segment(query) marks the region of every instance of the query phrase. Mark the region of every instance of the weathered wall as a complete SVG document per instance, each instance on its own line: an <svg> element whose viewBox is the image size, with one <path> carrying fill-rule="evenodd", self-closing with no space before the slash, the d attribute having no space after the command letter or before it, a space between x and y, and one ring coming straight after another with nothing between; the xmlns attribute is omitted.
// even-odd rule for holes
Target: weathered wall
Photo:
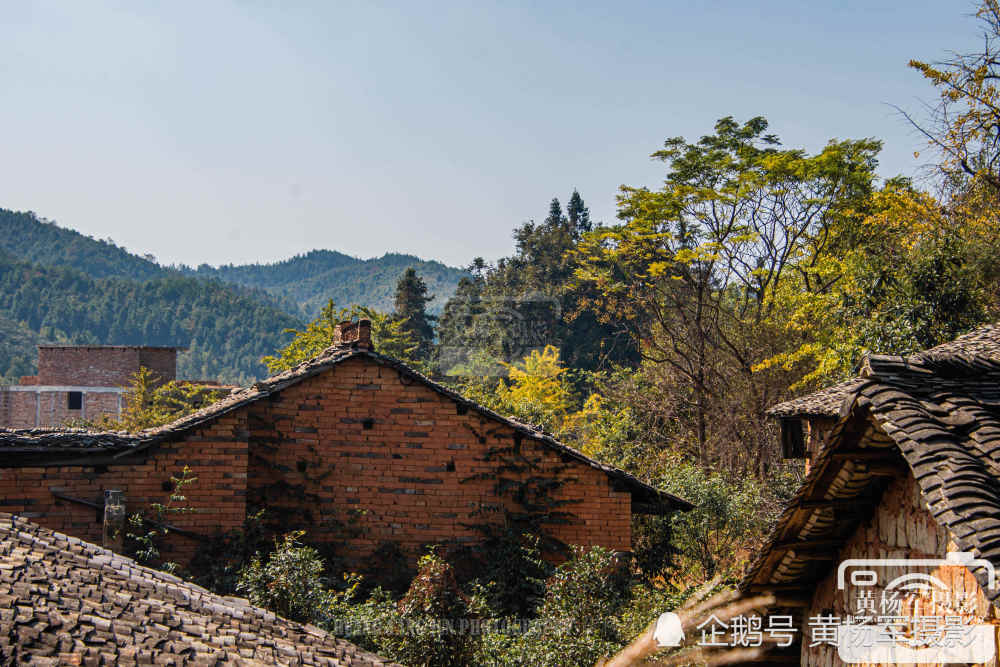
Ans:
<svg viewBox="0 0 1000 667"><path fill-rule="evenodd" d="M355 359L342 363L327 373L311 378L249 408L250 453L248 498L251 505L264 504L284 518L285 526L306 528L309 540L338 543L345 557L361 560L382 542L393 542L413 554L423 545L455 540L473 542L481 535L468 525L501 520L503 499L494 490L498 463L483 460L489 449L514 446L514 429L458 407L455 402L389 368L370 360ZM564 461L544 444L524 439L521 450L539 466L534 475L562 478L565 482L557 497L577 501L564 508L577 517L571 525L553 527L550 533L567 543L604 546L623 551L630 550L630 494L614 490L607 475L582 463ZM488 479L469 480L484 473Z"/></svg>
<svg viewBox="0 0 1000 667"><path fill-rule="evenodd" d="M41 389L36 391L10 390L0 389L0 428L11 428L16 429L40 427L60 427L72 420L78 419L97 420L106 415L116 417L119 413L119 393L106 391L86 391L83 387L81 410L69 410L68 391L48 391Z"/></svg>
<svg viewBox="0 0 1000 667"><path fill-rule="evenodd" d="M37 385L115 387L127 386L132 375L142 366L149 368L163 383L176 379L176 350L164 348L155 348L104 346L67 346L63 347L39 347Z"/></svg>
<svg viewBox="0 0 1000 667"><path fill-rule="evenodd" d="M186 505L196 509L196 513L172 515L168 521L179 527L207 535L241 526L245 516L245 489L247 465L246 416L231 413L202 429L191 432L184 441L159 444L149 450L144 460L122 465L50 466L0 468L0 511L20 514L43 526L100 544L102 539L102 516L100 510L54 497L52 489L72 497L102 503L104 489L120 489L124 491L126 510L130 514L148 507L153 502L165 503L169 494L170 477L178 476L186 465L198 480L185 488ZM198 542L190 538L175 534L170 537L163 555L167 559L185 562L194 552ZM100 457L99 451L87 456Z"/></svg>
<svg viewBox="0 0 1000 667"><path fill-rule="evenodd" d="M507 495L498 495L495 485L503 457L486 461L490 449L519 447L534 467L530 476L563 481L552 497L573 502L559 509L574 515L568 524L549 527L550 534L568 544L601 545L620 551L631 550L631 495L615 488L606 474L531 439L516 437L514 428L485 418L392 369L369 359L352 359L274 395L238 409L178 442L156 445L141 463L122 465L20 468L0 468L0 512L25 513L41 525L92 541L101 541L101 523L94 509L54 498L50 489L98 503L107 488L123 489L129 512L166 499L165 482L188 464L199 480L187 490L188 504L206 513L175 517L174 524L208 535L242 525L248 506L266 506L282 532L305 528L308 541L335 544L342 555L357 564L384 542L392 542L413 556L426 544L476 542L482 536L472 525L503 520L505 506L520 510ZM169 558L183 562L193 551L197 543L177 535Z"/></svg>
<svg viewBox="0 0 1000 667"><path fill-rule="evenodd" d="M942 559L949 552L958 550L946 530L937 524L924 505L913 477L906 475L895 480L886 491L872 518L860 526L839 554L838 563L850 558L921 558ZM969 623L997 623L993 609L972 574L966 568L946 567L935 570L920 568L913 571L935 576L950 584L955 592L961 591L975 599L975 614L962 614L953 607L931 606L929 600L921 600L920 615L961 615ZM858 589L848 585L846 591L837 591L836 565L831 572L817 587L805 618L831 614L841 618L857 614ZM848 664L840 660L835 647L827 644L809 648L811 632L807 626L802 628L803 635L801 664L810 667L834 667ZM880 569L879 585L875 589L876 600L880 599L884 584L907 571L903 568L887 567ZM853 662L854 667L868 667Z"/></svg>

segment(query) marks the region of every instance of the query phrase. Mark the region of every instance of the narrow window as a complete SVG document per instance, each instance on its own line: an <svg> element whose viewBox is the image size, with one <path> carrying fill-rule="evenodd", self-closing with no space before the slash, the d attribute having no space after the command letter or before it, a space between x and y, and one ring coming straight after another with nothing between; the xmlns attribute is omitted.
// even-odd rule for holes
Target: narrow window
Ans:
<svg viewBox="0 0 1000 667"><path fill-rule="evenodd" d="M83 393L79 391L70 391L68 394L67 406L69 410L82 410Z"/></svg>

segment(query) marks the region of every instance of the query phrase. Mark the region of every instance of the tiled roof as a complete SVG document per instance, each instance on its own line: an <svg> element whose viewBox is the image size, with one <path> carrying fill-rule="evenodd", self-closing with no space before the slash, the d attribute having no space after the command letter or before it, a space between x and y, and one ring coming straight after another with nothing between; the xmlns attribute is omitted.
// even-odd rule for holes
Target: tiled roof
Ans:
<svg viewBox="0 0 1000 667"><path fill-rule="evenodd" d="M863 362L861 382L847 400L802 486L783 513L765 548L754 562L743 584L744 589L800 582L805 587L821 578L837 555L838 546L853 532L861 508L875 503L880 492L877 466L893 465L909 468L934 519L951 532L960 550L973 552L1000 567L1000 358L954 353L954 346L910 357L870 356ZM809 541L823 543L830 562L817 564L815 549L807 553ZM1000 590L988 589L984 571L973 571L988 596L995 601L1000 597ZM836 507L838 501L849 506L852 521L838 519ZM863 441L870 445L863 453L854 444ZM803 545L800 554L786 545Z"/></svg>
<svg viewBox="0 0 1000 667"><path fill-rule="evenodd" d="M43 664L129 665L144 664L201 665L266 664L386 667L390 662L311 626L291 622L239 598L221 597L171 575L138 565L132 560L92 544L51 531L18 517L0 512L0 664Z"/></svg>
<svg viewBox="0 0 1000 667"><path fill-rule="evenodd" d="M118 458L134 454L160 441L180 435L234 410L264 398L326 371L343 362L355 358L368 358L379 364L390 367L430 388L434 391L485 416L508 426L526 437L542 443L563 455L601 471L619 482L644 503L665 505L675 509L689 509L693 506L686 500L651 487L629 473L597 461L559 441L552 435L536 427L499 414L434 381L398 360L359 347L333 346L319 355L292 368L255 383L249 387L234 391L228 396L202 409L163 426L132 434L46 429L20 430L0 430L0 452L29 452L37 454L59 454L76 449L97 449Z"/></svg>
<svg viewBox="0 0 1000 667"><path fill-rule="evenodd" d="M777 404L767 411L768 415L774 417L835 417L839 414L842 402L861 385L860 378L854 378L810 394ZM963 354L996 360L1000 360L1000 324L991 324L979 328L954 340L931 348L914 356Z"/></svg>
<svg viewBox="0 0 1000 667"><path fill-rule="evenodd" d="M807 598L836 564L840 550L875 507L889 482L910 472L934 520L950 532L959 550L973 553L1000 568L1000 358L956 353L952 346L910 357L870 356L865 359L857 386L844 400L836 421L811 465L809 474L782 514L764 547L753 561L740 587L744 597L767 592L777 597L769 613L798 613L801 603L786 602L797 593ZM987 571L970 568L986 595L997 604L1000 590L990 587Z"/></svg>

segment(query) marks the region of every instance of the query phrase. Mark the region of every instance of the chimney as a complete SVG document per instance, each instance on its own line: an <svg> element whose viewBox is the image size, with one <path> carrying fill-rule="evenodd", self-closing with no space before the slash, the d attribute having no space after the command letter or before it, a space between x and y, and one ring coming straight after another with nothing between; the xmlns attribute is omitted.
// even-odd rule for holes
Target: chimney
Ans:
<svg viewBox="0 0 1000 667"><path fill-rule="evenodd" d="M121 490L104 490L103 547L119 553L123 552L126 513Z"/></svg>
<svg viewBox="0 0 1000 667"><path fill-rule="evenodd" d="M357 322L346 321L340 323L335 326L333 341L333 346L344 349L350 348L372 350L371 333L371 321L368 319L362 319Z"/></svg>

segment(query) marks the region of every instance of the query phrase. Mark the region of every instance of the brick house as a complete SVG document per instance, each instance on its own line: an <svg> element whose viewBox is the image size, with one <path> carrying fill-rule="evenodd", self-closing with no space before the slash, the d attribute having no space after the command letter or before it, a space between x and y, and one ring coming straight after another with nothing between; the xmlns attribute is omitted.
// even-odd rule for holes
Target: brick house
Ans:
<svg viewBox="0 0 1000 667"><path fill-rule="evenodd" d="M773 647L755 663L819 666L872 663L842 662L836 646L822 642L815 646L808 619L826 615L842 620L858 612L860 589L838 582L838 565L849 559L948 559L948 553L967 552L1000 568L1000 327L991 324L951 342L907 358L871 354L863 362L859 377L815 394L777 405L770 413L781 419L786 453L808 458L808 474L740 586L744 599L762 594L776 597L766 613L794 616L798 640L785 651ZM927 591L905 595L903 603L929 616L961 618L961 623L998 625L1000 589L991 585L987 566L932 565L928 567L896 566L881 574L887 578L916 572L933 576L949 584L949 596L930 601ZM879 600L887 582L880 579L871 593ZM961 609L955 597L965 596L969 605Z"/></svg>
<svg viewBox="0 0 1000 667"><path fill-rule="evenodd" d="M237 598L220 596L166 573L145 567L107 549L41 527L21 517L0 513L0 663L7 665L226 665L251 664L322 665L328 667L400 667L391 662L312 626L292 622Z"/></svg>
<svg viewBox="0 0 1000 667"><path fill-rule="evenodd" d="M349 562L359 563L387 542L412 555L428 543L475 543L482 535L475 526L503 520L505 512L522 506L497 486L500 479L542 481L571 516L567 523L551 527L550 535L569 544L601 545L623 552L631 551L631 515L690 509L688 502L650 487L629 474L593 460L539 430L490 411L371 348L369 322L340 325L340 340L317 358L231 394L219 402L168 425L134 435L63 430L0 431L0 510L23 515L46 527L86 539L100 540L103 490L121 489L130 511L165 499L171 477L187 465L198 481L184 490L190 506L201 511L177 517L171 559L183 562L193 554L201 537L241 527L251 509L265 505L283 530L305 529L310 541L335 545ZM509 470L512 458L521 465L520 473Z"/></svg>
<svg viewBox="0 0 1000 667"><path fill-rule="evenodd" d="M16 428L58 427L73 419L97 420L106 415L117 418L121 413L124 390L140 367L149 368L160 385L176 379L176 361L178 347L39 345L38 350L38 375L22 377L18 385L0 387L0 427Z"/></svg>

